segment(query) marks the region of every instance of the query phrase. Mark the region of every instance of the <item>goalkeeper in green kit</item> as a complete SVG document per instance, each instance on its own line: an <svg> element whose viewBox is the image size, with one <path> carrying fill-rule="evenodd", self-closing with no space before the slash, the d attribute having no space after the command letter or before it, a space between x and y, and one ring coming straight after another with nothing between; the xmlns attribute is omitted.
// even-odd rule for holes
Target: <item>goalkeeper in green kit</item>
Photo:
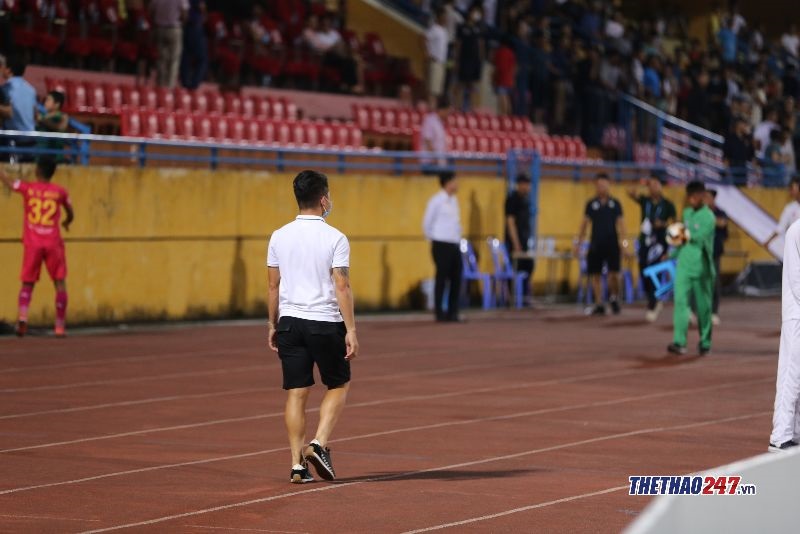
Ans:
<svg viewBox="0 0 800 534"><path fill-rule="evenodd" d="M686 185L687 204L683 213L684 231L671 243L677 247L672 255L678 260L674 286L674 332L673 341L668 347L668 351L675 354L686 354L686 349L690 310L690 296L694 295L700 336L699 351L701 355L709 354L711 348L713 287L715 278L714 249L714 238L716 219L711 209L704 204L705 185L701 182L693 181Z"/></svg>

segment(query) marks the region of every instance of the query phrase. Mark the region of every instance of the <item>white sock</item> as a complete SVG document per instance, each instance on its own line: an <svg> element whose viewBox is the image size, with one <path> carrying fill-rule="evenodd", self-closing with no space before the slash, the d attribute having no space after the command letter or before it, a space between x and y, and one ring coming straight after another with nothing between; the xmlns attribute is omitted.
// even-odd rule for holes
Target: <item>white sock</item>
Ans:
<svg viewBox="0 0 800 534"><path fill-rule="evenodd" d="M295 464L294 466L293 464L292 470L302 470L306 468L300 464Z"/></svg>

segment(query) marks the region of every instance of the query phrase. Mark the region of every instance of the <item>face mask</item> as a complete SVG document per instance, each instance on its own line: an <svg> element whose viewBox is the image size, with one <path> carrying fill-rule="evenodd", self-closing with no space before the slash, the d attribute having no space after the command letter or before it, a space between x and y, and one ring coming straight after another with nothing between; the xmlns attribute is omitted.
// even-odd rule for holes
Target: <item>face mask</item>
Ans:
<svg viewBox="0 0 800 534"><path fill-rule="evenodd" d="M323 211L322 215L323 219L327 219L327 218L330 214L333 208L333 203L332 199L328 196L328 205L327 209L323 207Z"/></svg>

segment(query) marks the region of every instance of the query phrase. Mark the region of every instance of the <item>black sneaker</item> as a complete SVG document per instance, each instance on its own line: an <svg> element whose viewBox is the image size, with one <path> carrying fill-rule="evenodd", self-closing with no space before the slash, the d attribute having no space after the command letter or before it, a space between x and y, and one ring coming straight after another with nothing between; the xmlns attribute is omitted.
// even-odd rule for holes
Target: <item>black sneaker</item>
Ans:
<svg viewBox="0 0 800 534"><path fill-rule="evenodd" d="M768 448L768 452L783 452L794 447L798 446L797 442L793 440L789 440L779 445L777 445L770 443Z"/></svg>
<svg viewBox="0 0 800 534"><path fill-rule="evenodd" d="M323 447L316 443L309 443L306 449L305 459L312 464L320 477L326 480L335 480L335 472L333 467L329 448Z"/></svg>
<svg viewBox="0 0 800 534"><path fill-rule="evenodd" d="M675 343L671 343L667 348L668 352L673 354L682 355L686 354L687 350L685 346L679 345Z"/></svg>
<svg viewBox="0 0 800 534"><path fill-rule="evenodd" d="M290 477L290 482L296 484L302 484L312 482L315 480L308 469L307 465L302 467L302 469L292 469Z"/></svg>
<svg viewBox="0 0 800 534"><path fill-rule="evenodd" d="M602 304L597 304L593 309L591 313L591 315L604 315L606 314L606 310L604 305Z"/></svg>
<svg viewBox="0 0 800 534"><path fill-rule="evenodd" d="M699 346L699 352L700 356L703 356L707 355L711 352L711 348L709 347L705 347Z"/></svg>
<svg viewBox="0 0 800 534"><path fill-rule="evenodd" d="M610 301L610 304L612 311L614 315L619 315L621 311L621 308L619 303L617 299Z"/></svg>

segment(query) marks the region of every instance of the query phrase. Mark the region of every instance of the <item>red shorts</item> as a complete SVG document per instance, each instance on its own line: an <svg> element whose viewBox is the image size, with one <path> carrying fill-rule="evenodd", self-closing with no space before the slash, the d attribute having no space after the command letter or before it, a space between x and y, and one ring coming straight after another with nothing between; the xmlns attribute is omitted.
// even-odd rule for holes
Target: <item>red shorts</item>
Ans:
<svg viewBox="0 0 800 534"><path fill-rule="evenodd" d="M21 281L25 283L34 283L39 280L41 268L41 264L44 262L50 276L53 281L65 280L67 273L67 266L64 246L63 243L58 245L47 247L24 246L23 262L21 276Z"/></svg>

